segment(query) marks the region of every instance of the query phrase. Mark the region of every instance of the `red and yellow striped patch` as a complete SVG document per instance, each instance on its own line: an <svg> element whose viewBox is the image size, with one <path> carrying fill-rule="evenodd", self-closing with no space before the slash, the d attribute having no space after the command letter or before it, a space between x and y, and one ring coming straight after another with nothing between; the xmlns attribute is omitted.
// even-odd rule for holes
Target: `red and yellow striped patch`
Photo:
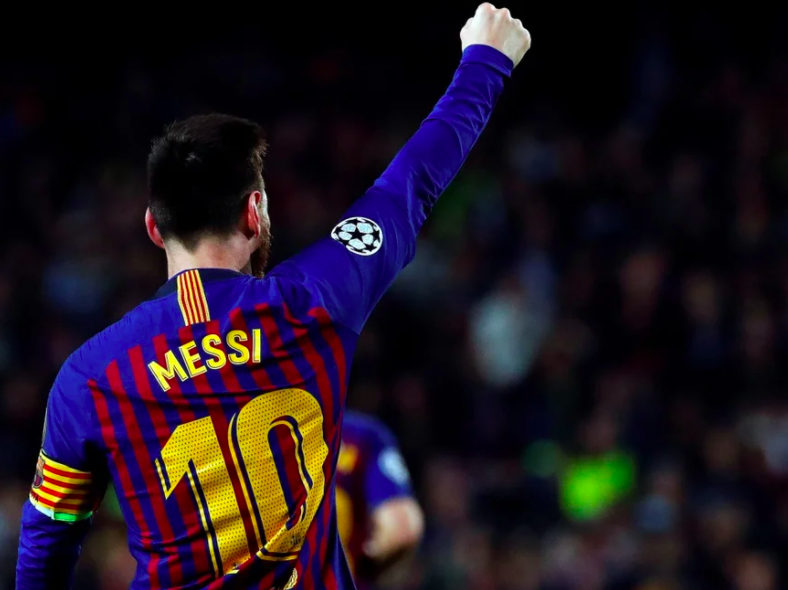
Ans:
<svg viewBox="0 0 788 590"><path fill-rule="evenodd" d="M179 306L183 316L184 323L188 325L207 322L210 321L210 313L205 293L199 272L193 269L185 272L177 276L177 289Z"/></svg>
<svg viewBox="0 0 788 590"><path fill-rule="evenodd" d="M93 485L92 475L88 472L77 470L55 461L41 451L39 457L34 480L29 497L32 505L38 510L54 520L68 522L75 522L90 517L99 505L101 497Z"/></svg>

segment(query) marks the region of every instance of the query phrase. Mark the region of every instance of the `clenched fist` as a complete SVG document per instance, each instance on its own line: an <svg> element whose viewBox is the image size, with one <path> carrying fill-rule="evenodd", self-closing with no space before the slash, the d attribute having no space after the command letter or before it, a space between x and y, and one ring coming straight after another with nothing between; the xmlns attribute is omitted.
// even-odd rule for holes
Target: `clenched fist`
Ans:
<svg viewBox="0 0 788 590"><path fill-rule="evenodd" d="M480 44L492 47L500 51L512 60L515 66L519 63L532 44L530 34L523 26L520 20L512 18L508 9L504 8L498 9L490 3L483 3L478 8L474 16L467 21L460 34L463 51L467 46Z"/></svg>

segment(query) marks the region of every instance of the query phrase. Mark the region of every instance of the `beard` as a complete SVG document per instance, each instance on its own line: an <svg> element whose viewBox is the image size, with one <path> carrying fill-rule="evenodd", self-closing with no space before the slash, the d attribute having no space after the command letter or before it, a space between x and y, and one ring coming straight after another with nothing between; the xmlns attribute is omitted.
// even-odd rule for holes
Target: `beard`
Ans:
<svg viewBox="0 0 788 590"><path fill-rule="evenodd" d="M263 278L266 270L269 258L272 238L271 237L270 228L266 228L262 233L260 246L253 252L250 258L250 269L251 275L257 278Z"/></svg>

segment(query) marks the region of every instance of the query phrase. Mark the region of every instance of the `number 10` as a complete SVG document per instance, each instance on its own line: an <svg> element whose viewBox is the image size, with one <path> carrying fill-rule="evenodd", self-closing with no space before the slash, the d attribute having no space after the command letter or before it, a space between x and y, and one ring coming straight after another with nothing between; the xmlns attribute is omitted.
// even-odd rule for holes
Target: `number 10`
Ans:
<svg viewBox="0 0 788 590"><path fill-rule="evenodd" d="M206 533L213 567L217 575L224 575L251 557L239 502L244 502L250 515L259 550L256 556L270 560L286 560L295 559L323 497L325 481L323 467L328 451L323 435L323 415L318 401L308 392L298 389L285 389L259 395L232 417L226 435L243 498L237 497L211 417L207 417L177 426L155 463L165 496L169 498L180 481L186 476L196 499L203 528Z"/></svg>

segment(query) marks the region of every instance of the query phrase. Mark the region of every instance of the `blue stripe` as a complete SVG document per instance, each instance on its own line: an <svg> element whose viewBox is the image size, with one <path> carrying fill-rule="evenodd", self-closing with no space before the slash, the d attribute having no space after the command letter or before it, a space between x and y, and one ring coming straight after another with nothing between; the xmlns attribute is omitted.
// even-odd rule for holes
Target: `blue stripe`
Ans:
<svg viewBox="0 0 788 590"><path fill-rule="evenodd" d="M315 371L298 343L293 325L286 319L282 309L271 309L269 314L277 328L283 348L287 355L288 359L292 361L298 372L304 381L301 387L313 396L318 401L325 423L325 401L318 386ZM310 336L317 326L312 318L307 318L314 322L311 326L300 318L288 307L291 316L299 321ZM336 405L336 394L332 387L331 395L335 398L334 405Z"/></svg>
<svg viewBox="0 0 788 590"><path fill-rule="evenodd" d="M322 359L330 383L333 399L333 424L338 425L340 413L344 408L344 401L341 395L345 384L341 383L339 378L340 372L338 365L334 360L331 346L328 340L323 333L317 319L307 315L300 319L309 326L309 337L317 353ZM347 365L347 360L352 358L352 349L349 350L340 337L337 328L332 328L342 345ZM346 375L349 375L349 366L346 367Z"/></svg>
<svg viewBox="0 0 788 590"><path fill-rule="evenodd" d="M288 380L285 375L278 359L274 357L271 351L271 345L267 338L263 324L254 310L245 310L243 314L245 321L250 332L257 327L261 330L261 341L262 345L261 358L261 365L265 370L272 384L272 387L276 390L294 387Z"/></svg>

